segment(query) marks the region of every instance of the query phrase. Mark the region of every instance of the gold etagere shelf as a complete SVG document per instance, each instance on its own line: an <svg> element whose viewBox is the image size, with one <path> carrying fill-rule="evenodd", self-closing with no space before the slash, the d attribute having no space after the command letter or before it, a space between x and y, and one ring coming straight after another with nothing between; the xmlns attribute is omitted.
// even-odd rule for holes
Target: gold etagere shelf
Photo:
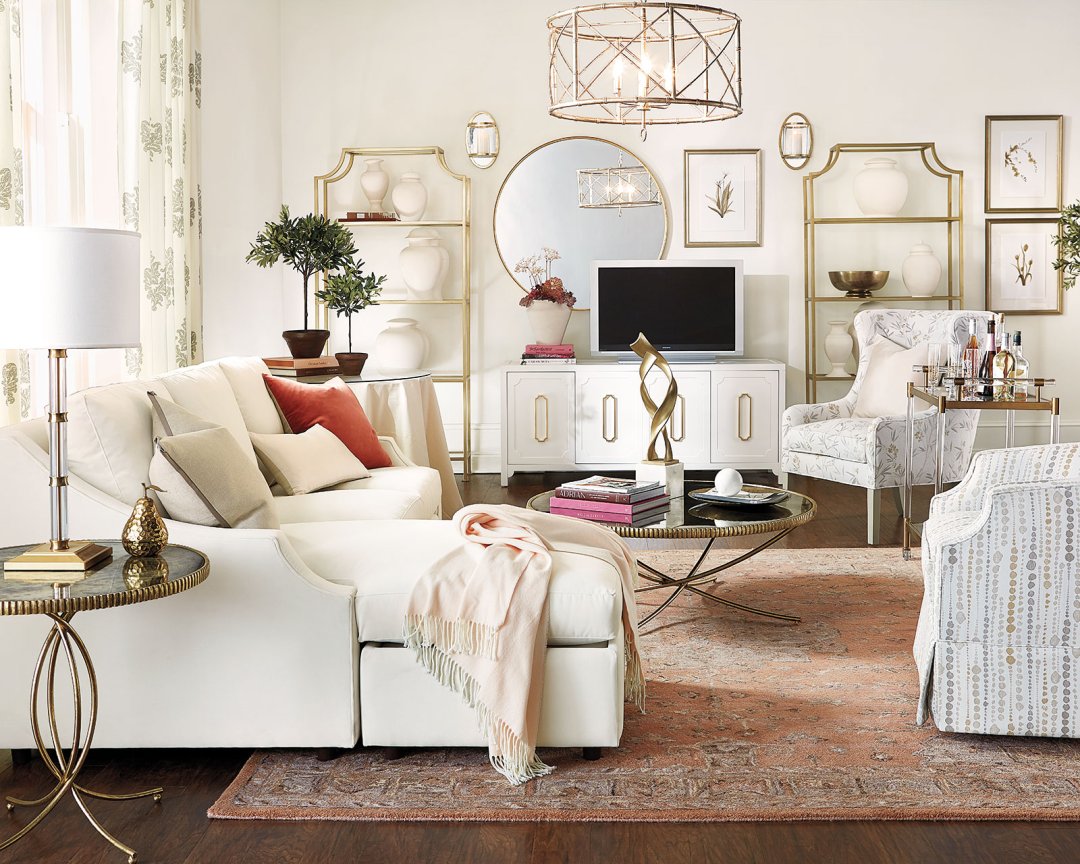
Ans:
<svg viewBox="0 0 1080 864"><path fill-rule="evenodd" d="M852 381L854 376L836 376L819 372L818 304L852 303L857 304L872 300L884 304L913 304L946 303L949 310L964 308L963 207L963 171L943 165L932 142L915 143L860 144L840 143L830 148L828 161L822 169L803 176L806 394L808 402L817 402L818 381ZM869 297L852 297L831 293L823 295L818 294L818 229L841 225L886 226L905 224L944 225L946 230L946 258L943 268L945 291L928 297L901 293L875 294ZM944 213L906 216L825 216L818 213L815 198L816 183L836 167L843 154L898 154L918 153L922 165L935 182L940 180L944 188ZM838 266L828 269L846 269Z"/></svg>
<svg viewBox="0 0 1080 864"><path fill-rule="evenodd" d="M471 476L472 461L471 430L471 179L465 175L457 173L448 168L443 148L433 146L406 148L373 148L343 147L338 164L329 172L314 178L315 212L333 218L329 210L329 186L346 178L350 174L357 159L399 157L433 157L442 171L461 185L461 218L448 220L386 221L347 222L348 227L366 230L375 228L384 229L394 228L411 230L418 227L455 228L461 231L461 294L459 298L436 300L387 299L378 301L379 305L458 306L461 310L461 357L460 372L432 373L432 381L437 384L460 384L462 393L462 450L450 452L451 458L461 462L463 480L468 481ZM319 302L316 314L319 326L329 329L329 310ZM326 274L318 274L317 291Z"/></svg>

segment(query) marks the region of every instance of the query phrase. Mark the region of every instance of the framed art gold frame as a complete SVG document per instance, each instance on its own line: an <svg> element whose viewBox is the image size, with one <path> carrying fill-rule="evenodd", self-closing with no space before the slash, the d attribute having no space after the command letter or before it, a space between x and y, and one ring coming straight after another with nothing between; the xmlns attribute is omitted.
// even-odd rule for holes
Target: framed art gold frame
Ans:
<svg viewBox="0 0 1080 864"><path fill-rule="evenodd" d="M1051 242L1043 252L1043 267L1048 269L1056 283L1055 299L1055 308L1009 308L995 301L992 288L995 272L993 252L993 227L997 225L1055 225L1057 236L1061 236L1060 220L1056 217L1036 218L987 219L985 226L985 309L1008 315L1040 315L1063 314L1064 308L1064 275L1062 271L1053 269L1052 262L1055 256L1055 250ZM1025 245L1017 251L1018 278L1022 278L1025 271L1030 275L1035 260L1024 255L1024 261L1020 262L1020 255L1029 251Z"/></svg>
<svg viewBox="0 0 1080 864"><path fill-rule="evenodd" d="M686 248L758 247L763 246L763 193L762 158L762 149L720 149L718 150L685 150L683 178L684 239L683 244ZM757 182L753 184L756 196L756 215L753 238L748 240L699 240L692 237L691 226L690 185L691 162L693 158L710 156L753 156Z"/></svg>
<svg viewBox="0 0 1080 864"><path fill-rule="evenodd" d="M1064 185L1065 121L1061 114L986 114L983 157L983 200L986 213L1058 213L1065 202ZM995 126L1014 123L1018 128L1013 145L1004 149L997 147L994 138ZM1040 169L1040 155L1043 186L1042 194L1035 192L1030 195L1018 195ZM1055 165L1056 176L1052 178L1045 176L1045 167L1049 164ZM1003 206L1000 198L1013 198L1013 205ZM1031 137L1042 135L1041 143L1031 144ZM1056 149L1056 158L1051 159L1047 156L1052 147ZM1014 194L1001 192L1001 186L1008 186Z"/></svg>

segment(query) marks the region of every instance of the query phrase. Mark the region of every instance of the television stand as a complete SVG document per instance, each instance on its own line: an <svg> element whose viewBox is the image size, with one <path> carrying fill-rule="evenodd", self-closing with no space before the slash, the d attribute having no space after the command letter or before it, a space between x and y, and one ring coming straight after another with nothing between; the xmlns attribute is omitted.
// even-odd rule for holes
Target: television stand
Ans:
<svg viewBox="0 0 1080 864"><path fill-rule="evenodd" d="M514 365L504 367L501 374L502 410L501 480L503 487L516 471L561 471L594 472L632 470L645 454L649 421L639 394L638 357L636 362L580 362L575 365ZM680 393L668 428L676 458L683 462L687 470L718 470L723 467L770 470L779 476L781 415L785 407L785 364L776 361L726 358L704 362L671 364ZM663 397L667 381L655 368L646 381L655 400Z"/></svg>

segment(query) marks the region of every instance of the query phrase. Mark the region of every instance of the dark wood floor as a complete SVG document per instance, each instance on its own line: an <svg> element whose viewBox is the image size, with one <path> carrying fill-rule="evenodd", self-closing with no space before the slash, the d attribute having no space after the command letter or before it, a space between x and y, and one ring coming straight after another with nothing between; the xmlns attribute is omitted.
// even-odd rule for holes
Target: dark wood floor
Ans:
<svg viewBox="0 0 1080 864"><path fill-rule="evenodd" d="M246 751L103 751L93 754L82 778L85 785L107 791L131 790L161 784L166 787L165 801L156 806L146 801L94 804L94 809L110 829L140 852L140 861L161 864L217 864L221 862L277 862L417 864L608 862L681 864L810 862L824 864L1016 862L1022 864L1080 861L1080 826L1064 823L887 823L883 822L702 824L404 824L225 822L208 820L204 813L238 771L248 755ZM21 844L0 854L0 862L78 862L82 864L119 864L124 857L100 839L68 800ZM817 519L787 537L787 546L857 547L865 544L865 495L861 490L793 477L793 488L811 495L820 504ZM463 488L467 502L520 502L562 479L556 475L518 475L507 490L500 489L497 476L479 475ZM0 772L0 786L9 794L31 796L47 785L45 769L36 761ZM883 542L899 544L900 523L887 498L882 523ZM0 817L13 830L31 816L21 810L13 817Z"/></svg>

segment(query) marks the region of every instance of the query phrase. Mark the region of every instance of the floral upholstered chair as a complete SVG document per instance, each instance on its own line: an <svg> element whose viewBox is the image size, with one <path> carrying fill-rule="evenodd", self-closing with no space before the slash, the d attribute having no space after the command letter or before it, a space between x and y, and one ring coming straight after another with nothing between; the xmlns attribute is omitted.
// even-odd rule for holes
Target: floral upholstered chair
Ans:
<svg viewBox="0 0 1080 864"><path fill-rule="evenodd" d="M781 469L785 477L791 473L863 487L867 490L868 544L878 543L881 490L904 486L908 443L906 409L886 416L857 416L860 391L866 385L872 346L883 339L905 350L924 343L967 343L969 320L974 317L981 336L994 313L975 311L872 309L859 312L854 321L861 360L850 391L843 398L826 403L791 406L783 415ZM978 421L978 411L948 411L945 420L946 445L942 482L955 482L964 475L972 452ZM933 484L936 456L935 408L915 413L916 448L912 459L913 485ZM904 403L909 370L900 379L886 383L896 389L894 402Z"/></svg>
<svg viewBox="0 0 1080 864"><path fill-rule="evenodd" d="M1080 587L1080 444L1074 443L979 452L960 486L934 497L923 534L922 553L925 589L914 646L921 688L917 722L925 722L931 710L937 728L952 732L1080 738L1080 712L1074 683L1080 663L1080 628L1077 621L1077 598Z"/></svg>

